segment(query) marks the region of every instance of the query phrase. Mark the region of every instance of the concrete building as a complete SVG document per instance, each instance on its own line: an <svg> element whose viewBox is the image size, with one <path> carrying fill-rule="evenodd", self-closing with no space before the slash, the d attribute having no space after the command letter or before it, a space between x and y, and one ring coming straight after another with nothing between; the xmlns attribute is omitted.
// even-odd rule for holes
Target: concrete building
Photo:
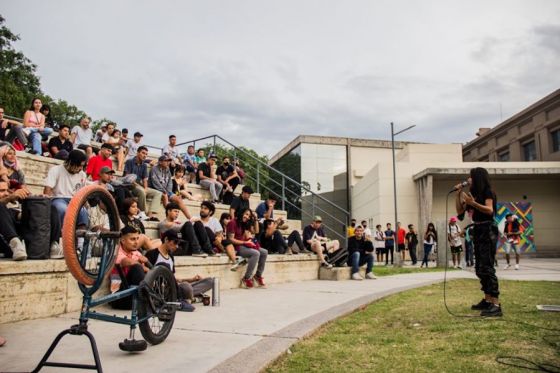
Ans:
<svg viewBox="0 0 560 373"><path fill-rule="evenodd" d="M467 143L463 148L463 159L467 162L477 161L504 162L535 161L560 161L560 88L522 111L493 128L481 128L477 134L478 137Z"/></svg>

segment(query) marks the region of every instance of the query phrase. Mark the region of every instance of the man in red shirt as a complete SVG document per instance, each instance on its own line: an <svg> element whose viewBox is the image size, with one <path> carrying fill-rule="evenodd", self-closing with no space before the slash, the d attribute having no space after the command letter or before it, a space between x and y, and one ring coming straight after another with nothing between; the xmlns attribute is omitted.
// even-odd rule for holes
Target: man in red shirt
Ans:
<svg viewBox="0 0 560 373"><path fill-rule="evenodd" d="M101 147L97 156L91 157L88 162L86 172L88 176L90 176L93 181L97 181L99 178L99 173L102 167L107 167L112 170L112 162L111 157L113 149L112 145L105 143Z"/></svg>
<svg viewBox="0 0 560 373"><path fill-rule="evenodd" d="M402 255L402 260L404 263L405 259L406 250L405 241L406 231L401 227L401 223L397 221L397 252L400 252Z"/></svg>

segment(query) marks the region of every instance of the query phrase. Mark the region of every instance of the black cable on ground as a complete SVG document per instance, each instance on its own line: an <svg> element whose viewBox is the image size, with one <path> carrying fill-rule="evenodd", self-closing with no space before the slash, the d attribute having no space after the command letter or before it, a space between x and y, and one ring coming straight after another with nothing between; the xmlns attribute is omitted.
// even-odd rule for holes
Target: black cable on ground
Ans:
<svg viewBox="0 0 560 373"><path fill-rule="evenodd" d="M540 364L524 358L516 356L498 356L494 359L497 363L509 366L530 370L552 373L560 373L560 366L553 365L545 362ZM448 207L449 197L453 192L453 191L447 194L445 212L446 219L445 242L445 263L443 289L443 298L446 311L452 316L458 318L485 319L483 316L479 315L457 314L451 311L447 303L446 291L447 289L447 271L449 263L448 258L448 241L447 236L449 213ZM508 318L493 318L492 321L501 321L534 327L535 328L550 331L560 331L560 329L550 328L539 326L521 321L506 319ZM545 341L557 349L560 347L559 342L551 342L549 339L560 336L560 335L546 335L541 338ZM526 365L521 364L517 364L511 361L520 361L526 363Z"/></svg>

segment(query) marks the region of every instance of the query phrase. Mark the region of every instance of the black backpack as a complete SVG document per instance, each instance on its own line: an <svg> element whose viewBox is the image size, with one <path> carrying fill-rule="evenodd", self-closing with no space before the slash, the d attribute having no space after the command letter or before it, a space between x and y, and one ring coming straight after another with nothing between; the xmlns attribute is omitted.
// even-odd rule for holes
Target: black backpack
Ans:
<svg viewBox="0 0 560 373"><path fill-rule="evenodd" d="M25 198L22 202L22 212L21 227L22 237L25 243L28 259L49 259L50 255L50 236L51 226L50 222L51 206L51 199L44 197L35 196Z"/></svg>

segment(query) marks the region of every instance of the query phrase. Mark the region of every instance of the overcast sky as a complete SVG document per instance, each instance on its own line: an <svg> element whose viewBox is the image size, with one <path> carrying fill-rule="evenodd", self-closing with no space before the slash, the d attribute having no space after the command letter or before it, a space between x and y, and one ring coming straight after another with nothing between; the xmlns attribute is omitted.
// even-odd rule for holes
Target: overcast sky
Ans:
<svg viewBox="0 0 560 373"><path fill-rule="evenodd" d="M437 142L465 142L473 138L478 127L492 127L560 87L560 0L452 1L448 0L416 1L340 1L264 1L210 1L52 1L0 0L0 11L10 29L22 37L15 46L37 64L43 90L53 97L65 99L83 109L95 119L105 117L115 120L120 126L144 132L146 143L162 146L171 132L183 141L218 133L235 144L251 147L263 154L273 155L299 134L390 139L389 124L392 120L399 129L414 123L417 127L401 136L402 140Z"/></svg>

